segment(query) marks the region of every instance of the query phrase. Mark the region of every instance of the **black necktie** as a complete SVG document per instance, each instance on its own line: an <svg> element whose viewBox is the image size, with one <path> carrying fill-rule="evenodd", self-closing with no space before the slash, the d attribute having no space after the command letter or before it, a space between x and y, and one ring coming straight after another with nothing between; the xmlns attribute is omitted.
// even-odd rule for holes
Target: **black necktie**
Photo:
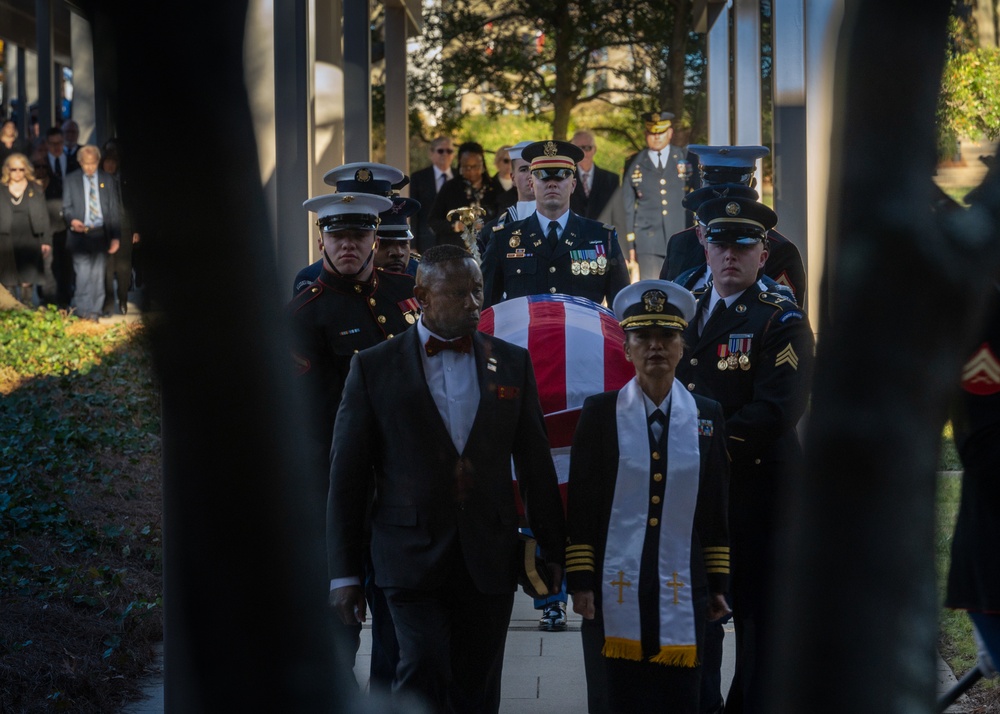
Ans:
<svg viewBox="0 0 1000 714"><path fill-rule="evenodd" d="M726 303L724 299L720 298L717 302L710 315L708 315L703 324L702 328L699 332L699 337L704 331L704 330L714 317L726 309ZM707 309L707 303L706 305L706 311Z"/></svg>
<svg viewBox="0 0 1000 714"><path fill-rule="evenodd" d="M661 153L657 151L657 168L661 170L662 170L663 166Z"/></svg>
<svg viewBox="0 0 1000 714"><path fill-rule="evenodd" d="M425 351L430 358L444 350L452 350L461 353L466 353L470 352L472 344L472 339L470 335L466 335L453 340L444 341L437 338L432 335L428 339L425 345Z"/></svg>
<svg viewBox="0 0 1000 714"><path fill-rule="evenodd" d="M547 236L548 242L553 246L557 245L558 239L558 221L551 221L549 225Z"/></svg>
<svg viewBox="0 0 1000 714"><path fill-rule="evenodd" d="M61 177L62 173L60 157L55 155L54 160L54 172L57 177Z"/></svg>

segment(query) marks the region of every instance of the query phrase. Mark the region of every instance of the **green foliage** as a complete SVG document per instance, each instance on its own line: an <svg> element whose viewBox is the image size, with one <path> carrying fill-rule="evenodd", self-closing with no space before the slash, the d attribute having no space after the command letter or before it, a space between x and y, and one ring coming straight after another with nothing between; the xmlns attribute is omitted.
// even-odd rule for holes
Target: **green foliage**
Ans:
<svg viewBox="0 0 1000 714"><path fill-rule="evenodd" d="M943 131L953 135L994 140L1000 137L1000 48L984 47L952 56L946 64L938 112L938 119Z"/></svg>
<svg viewBox="0 0 1000 714"><path fill-rule="evenodd" d="M4 604L4 617L0 619L0 649L9 686L0 686L0 711L41 711L41 701L68 711L108 711L132 691L150 657L150 643L162 637L159 400L140 325L98 326L52 310L0 312L0 346L3 356L0 372L0 436L0 599Z"/></svg>

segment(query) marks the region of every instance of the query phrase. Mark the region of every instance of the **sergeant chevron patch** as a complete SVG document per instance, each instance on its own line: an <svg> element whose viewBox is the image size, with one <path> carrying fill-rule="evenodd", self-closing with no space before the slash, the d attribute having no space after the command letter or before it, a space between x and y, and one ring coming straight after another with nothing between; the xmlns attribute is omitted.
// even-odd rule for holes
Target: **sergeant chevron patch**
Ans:
<svg viewBox="0 0 1000 714"><path fill-rule="evenodd" d="M790 342L785 348L778 353L775 364L776 367L781 366L784 364L789 364L792 368L797 370L799 359Z"/></svg>
<svg viewBox="0 0 1000 714"><path fill-rule="evenodd" d="M962 379L962 387L968 392L981 396L985 396L997 393L1000 389L1000 362L990 348L989 343L984 342L976 352L966 363L963 368Z"/></svg>

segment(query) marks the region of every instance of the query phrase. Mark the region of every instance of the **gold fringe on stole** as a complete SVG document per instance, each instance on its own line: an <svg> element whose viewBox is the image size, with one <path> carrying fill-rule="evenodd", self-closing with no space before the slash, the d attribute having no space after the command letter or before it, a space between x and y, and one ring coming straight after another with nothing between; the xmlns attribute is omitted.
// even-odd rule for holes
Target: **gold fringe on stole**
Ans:
<svg viewBox="0 0 1000 714"><path fill-rule="evenodd" d="M680 646L661 646L659 653L649 661L664 665L693 668L697 665L697 653L695 645L682 645Z"/></svg>
<svg viewBox="0 0 1000 714"><path fill-rule="evenodd" d="M642 657L642 650L640 642L624 638L612 637L606 637L602 650L602 656L609 658L625 659L636 661L641 661Z"/></svg>

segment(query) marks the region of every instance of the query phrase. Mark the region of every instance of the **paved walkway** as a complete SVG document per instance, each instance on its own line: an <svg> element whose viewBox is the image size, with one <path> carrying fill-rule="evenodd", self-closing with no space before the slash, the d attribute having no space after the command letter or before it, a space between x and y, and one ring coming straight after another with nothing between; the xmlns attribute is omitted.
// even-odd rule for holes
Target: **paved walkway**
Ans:
<svg viewBox="0 0 1000 714"><path fill-rule="evenodd" d="M570 611L568 631L558 633L540 632L537 628L538 613L533 609L531 600L520 591L516 598L507 640L503 673L501 714L580 714L586 711L586 686L580 636L580 618ZM144 688L147 699L133 704L123 710L121 714L165 714L163 680L162 675L150 678ZM365 687L370 661L371 633L369 625L365 625L355 669L360 684ZM723 691L727 690L733 674L735 638L731 624L726 627L723 664ZM957 681L948 665L938 657L938 688L940 693L947 692ZM947 711L953 714L967 712L965 696Z"/></svg>

